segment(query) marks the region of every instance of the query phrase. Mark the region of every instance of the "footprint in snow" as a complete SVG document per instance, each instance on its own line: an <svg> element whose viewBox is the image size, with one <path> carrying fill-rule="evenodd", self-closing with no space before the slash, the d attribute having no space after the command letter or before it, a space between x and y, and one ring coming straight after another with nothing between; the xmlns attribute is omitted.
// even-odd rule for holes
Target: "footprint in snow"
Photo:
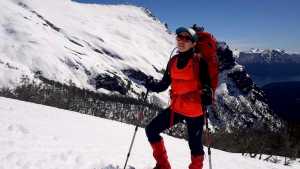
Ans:
<svg viewBox="0 0 300 169"><path fill-rule="evenodd" d="M29 130L24 127L25 126L19 125L18 124L18 128L21 133L25 134L29 134Z"/></svg>
<svg viewBox="0 0 300 169"><path fill-rule="evenodd" d="M100 169L122 169L118 166L119 165L115 166L111 164L109 164L109 165L103 168ZM128 167L127 165L127 169L135 169L135 167L129 165Z"/></svg>
<svg viewBox="0 0 300 169"><path fill-rule="evenodd" d="M120 169L120 167L118 166L113 166L112 164L108 164L110 165L106 166L103 168L101 169Z"/></svg>
<svg viewBox="0 0 300 169"><path fill-rule="evenodd" d="M25 126L19 125L9 125L7 129L9 132L18 132L25 135L28 134L29 134L29 130L24 127Z"/></svg>
<svg viewBox="0 0 300 169"><path fill-rule="evenodd" d="M5 160L11 161L18 156L16 154L15 152L10 152L12 153L7 154L5 158L7 159Z"/></svg>

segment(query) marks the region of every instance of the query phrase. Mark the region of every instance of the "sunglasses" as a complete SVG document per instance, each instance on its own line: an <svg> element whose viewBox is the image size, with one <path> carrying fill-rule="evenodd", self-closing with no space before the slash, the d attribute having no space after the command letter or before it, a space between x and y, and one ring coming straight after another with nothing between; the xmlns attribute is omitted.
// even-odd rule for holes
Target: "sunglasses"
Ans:
<svg viewBox="0 0 300 169"><path fill-rule="evenodd" d="M186 42L191 41L192 41L192 38L190 36L178 35L177 34L176 39L178 42L179 40L182 41Z"/></svg>

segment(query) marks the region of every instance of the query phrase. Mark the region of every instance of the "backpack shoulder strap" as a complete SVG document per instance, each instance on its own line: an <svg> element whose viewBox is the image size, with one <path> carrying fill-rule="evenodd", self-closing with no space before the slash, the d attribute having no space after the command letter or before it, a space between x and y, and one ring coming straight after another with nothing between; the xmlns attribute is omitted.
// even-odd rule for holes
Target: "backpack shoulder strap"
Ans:
<svg viewBox="0 0 300 169"><path fill-rule="evenodd" d="M194 53L193 58L193 62L194 72L197 74L199 74L201 67L200 68L200 63L202 59L202 55L199 53Z"/></svg>
<svg viewBox="0 0 300 169"><path fill-rule="evenodd" d="M194 62L195 73L199 75L199 79L202 86L206 85L209 86L210 86L210 79L208 67L208 63L207 62L200 53L195 53L194 58L193 56Z"/></svg>
<svg viewBox="0 0 300 169"><path fill-rule="evenodd" d="M168 63L167 68L167 72L168 70L169 74L171 74L170 70L172 66L175 62L178 57L178 54L177 54L173 56L172 56Z"/></svg>

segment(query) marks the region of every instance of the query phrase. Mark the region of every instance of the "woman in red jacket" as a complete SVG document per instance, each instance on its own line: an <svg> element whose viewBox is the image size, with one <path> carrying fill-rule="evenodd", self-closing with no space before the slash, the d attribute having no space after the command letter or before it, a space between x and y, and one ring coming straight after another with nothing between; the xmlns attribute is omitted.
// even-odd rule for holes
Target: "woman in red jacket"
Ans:
<svg viewBox="0 0 300 169"><path fill-rule="evenodd" d="M160 92L166 90L171 84L171 90L170 94L171 100L171 106L159 113L146 127L146 134L153 150L153 155L157 163L154 169L171 169L164 144L163 139L160 135L160 133L178 123L183 123L185 120L188 131L188 141L191 152L191 164L189 165L189 169L202 169L203 166L204 154L202 142L202 133L204 122L204 113L202 109L203 105L207 105L211 104L212 96L210 85L210 80L208 72L207 63L202 59L200 55L195 53L195 48L197 39L197 35L193 29L184 27L181 27L176 30L176 36L177 46L179 53L172 57L169 62L165 73L161 81L157 82L153 80L148 79L145 86L149 90L155 92Z"/></svg>

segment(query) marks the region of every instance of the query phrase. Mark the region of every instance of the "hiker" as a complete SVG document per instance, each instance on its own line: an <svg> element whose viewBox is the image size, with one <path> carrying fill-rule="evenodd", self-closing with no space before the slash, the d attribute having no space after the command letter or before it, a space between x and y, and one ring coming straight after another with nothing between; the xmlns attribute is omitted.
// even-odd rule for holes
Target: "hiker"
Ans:
<svg viewBox="0 0 300 169"><path fill-rule="evenodd" d="M160 135L160 133L178 123L186 123L188 131L188 141L191 152L191 162L188 169L203 169L204 152L202 142L202 134L204 122L204 111L203 107L212 104L212 95L213 95L210 83L211 82L207 62L202 58L200 54L195 52L195 48L198 37L196 33L192 28L184 27L179 27L176 31L176 37L177 47L179 52L171 58L167 65L167 67L162 79L158 82L153 80L153 78L148 78L146 81L145 86L149 91L156 92L161 92L167 89L171 84L170 97L171 99L170 106L162 111L146 126L146 134L153 150L153 155L156 161L156 165L154 169L171 169L163 139Z"/></svg>

